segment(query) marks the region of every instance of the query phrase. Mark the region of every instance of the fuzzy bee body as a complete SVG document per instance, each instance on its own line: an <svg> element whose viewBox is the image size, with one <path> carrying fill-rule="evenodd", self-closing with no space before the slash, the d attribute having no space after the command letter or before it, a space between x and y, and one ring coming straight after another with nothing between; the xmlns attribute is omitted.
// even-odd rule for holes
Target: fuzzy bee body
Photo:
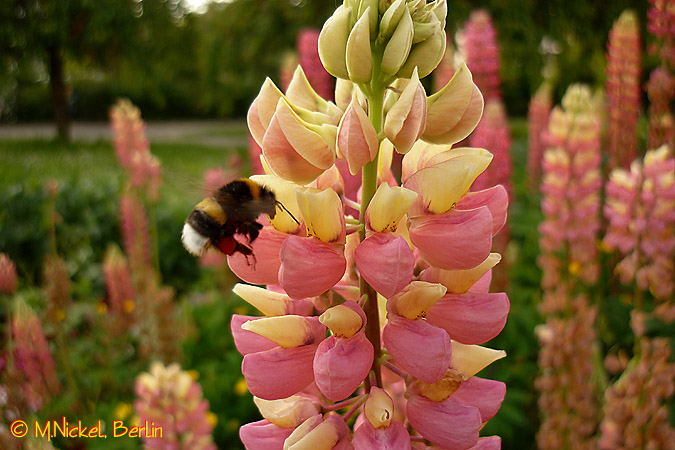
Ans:
<svg viewBox="0 0 675 450"><path fill-rule="evenodd" d="M186 250L196 256L202 256L209 247L214 246L227 256L238 252L247 257L251 256L255 264L255 256L250 245L258 236L262 226L257 220L260 214L266 214L273 219L276 214L277 205L282 207L271 190L249 179L238 179L227 184L218 189L212 197L207 197L197 204L186 220L183 229L181 239ZM244 243L234 238L236 234L246 236L248 242Z"/></svg>

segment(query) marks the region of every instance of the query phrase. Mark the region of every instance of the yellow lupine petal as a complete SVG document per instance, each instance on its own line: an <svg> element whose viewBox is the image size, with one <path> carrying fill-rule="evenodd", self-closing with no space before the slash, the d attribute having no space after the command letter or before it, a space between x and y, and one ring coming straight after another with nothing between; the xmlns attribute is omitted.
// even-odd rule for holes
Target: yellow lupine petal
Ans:
<svg viewBox="0 0 675 450"><path fill-rule="evenodd" d="M462 372L469 378L473 376L493 362L506 356L506 352L502 350L497 350L477 345L466 345L453 340L452 343L452 360L451 367Z"/></svg>
<svg viewBox="0 0 675 450"><path fill-rule="evenodd" d="M277 208L275 218L270 220L271 225L277 230L285 233L294 234L299 230L301 217L295 192L299 185L282 179L274 175L269 174L267 175L254 175L249 178L274 192L276 199L294 216L292 217L285 211L281 208ZM293 217L299 221L294 220Z"/></svg>
<svg viewBox="0 0 675 450"><path fill-rule="evenodd" d="M330 423L322 422L310 431L303 430L299 427L288 437L284 443L284 450L330 450L336 445L339 439L338 431ZM298 440L290 439L295 437L296 433L301 436ZM289 440L294 443L287 446Z"/></svg>
<svg viewBox="0 0 675 450"><path fill-rule="evenodd" d="M361 329L363 325L363 321L360 315L352 309L344 305L338 305L327 310L319 316L319 321L332 331L335 336L348 338L352 336Z"/></svg>
<svg viewBox="0 0 675 450"><path fill-rule="evenodd" d="M502 256L498 253L491 253L486 260L474 268L466 270L447 270L432 268L433 275L430 274L434 280L444 285L450 293L465 293L488 271L500 262Z"/></svg>
<svg viewBox="0 0 675 450"><path fill-rule="evenodd" d="M331 189L327 189L322 191L312 188L305 188L296 190L297 202L306 226L308 236L313 236L324 242L334 242L344 238L345 230L345 226L343 210L341 201L336 192Z"/></svg>
<svg viewBox="0 0 675 450"><path fill-rule="evenodd" d="M292 348L301 346L307 343L312 334L307 318L303 316L293 315L283 315L285 316L267 317L246 322L241 327L242 329L256 333L273 341L285 348Z"/></svg>
<svg viewBox="0 0 675 450"><path fill-rule="evenodd" d="M262 416L267 420L282 428L293 428L299 425L307 419L319 413L319 406L308 398L299 395L295 395L285 399L275 400L266 400L254 397L254 402L258 408Z"/></svg>
<svg viewBox="0 0 675 450"><path fill-rule="evenodd" d="M396 231L397 227L403 216L408 211L415 201L418 195L416 192L402 187L391 187L386 183L382 183L379 187L372 199L366 211L367 217L371 229L377 232L390 231Z"/></svg>
<svg viewBox="0 0 675 450"><path fill-rule="evenodd" d="M425 316L429 309L444 296L447 290L444 286L438 283L431 283L423 281L413 281L404 289L389 300L391 307L395 310L398 315L414 320Z"/></svg>
<svg viewBox="0 0 675 450"><path fill-rule="evenodd" d="M421 140L418 140L413 146L409 152L404 155L402 162L402 176L401 181L404 182L417 171L427 166L427 162L437 154L451 150L451 145L441 145L431 144Z"/></svg>
<svg viewBox="0 0 675 450"><path fill-rule="evenodd" d="M261 312L267 317L282 316L287 313L286 303L292 301L287 295L275 292L256 286L239 283L233 287L232 291Z"/></svg>

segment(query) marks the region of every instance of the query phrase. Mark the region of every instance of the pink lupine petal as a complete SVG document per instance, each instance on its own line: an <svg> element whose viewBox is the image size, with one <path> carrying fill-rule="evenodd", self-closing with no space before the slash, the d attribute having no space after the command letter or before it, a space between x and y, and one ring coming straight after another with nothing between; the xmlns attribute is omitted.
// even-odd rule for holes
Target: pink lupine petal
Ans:
<svg viewBox="0 0 675 450"><path fill-rule="evenodd" d="M247 114L247 122L252 136L258 145L262 145L263 137L276 110L279 99L284 95L268 77L263 84L259 93L251 105Z"/></svg>
<svg viewBox="0 0 675 450"><path fill-rule="evenodd" d="M489 437L483 437L478 439L478 443L473 447L468 450L501 450L501 437L497 436L491 436Z"/></svg>
<svg viewBox="0 0 675 450"><path fill-rule="evenodd" d="M415 265L415 258L408 244L403 237L389 233L374 233L359 244L354 253L355 262L360 274L375 290L386 298L389 298L409 284L413 277L413 272Z"/></svg>
<svg viewBox="0 0 675 450"><path fill-rule="evenodd" d="M463 383L450 397L451 400L464 405L476 407L480 411L482 423L486 422L493 417L498 412L506 393L506 387L505 383L499 381L481 378L474 376Z"/></svg>
<svg viewBox="0 0 675 450"><path fill-rule="evenodd" d="M294 299L298 299L317 296L331 288L340 281L346 270L346 260L344 254L344 245L338 244L326 243L312 237L303 237L292 235L285 240L280 251L281 266L279 270L279 281L288 295Z"/></svg>
<svg viewBox="0 0 675 450"><path fill-rule="evenodd" d="M268 400L274 400L286 398L299 392L314 380L312 365L313 360L318 344L286 349L279 347L264 351L245 355L242 364L242 372L246 380L249 390L254 396Z"/></svg>
<svg viewBox="0 0 675 450"><path fill-rule="evenodd" d="M446 331L432 325L423 319L411 320L389 313L388 322L383 331L383 343L396 362L398 366L415 377L429 383L433 383L441 378L450 366L452 355L451 341Z"/></svg>
<svg viewBox="0 0 675 450"><path fill-rule="evenodd" d="M239 434L241 440L244 445L246 450L283 450L284 440L293 432L293 428L282 428L275 425L266 420L260 420L260 421L249 423L240 427Z"/></svg>
<svg viewBox="0 0 675 450"><path fill-rule="evenodd" d="M468 292L479 293L488 293L490 289L490 286L492 278L492 269L491 269L483 275L471 288L469 288Z"/></svg>
<svg viewBox="0 0 675 450"><path fill-rule="evenodd" d="M269 350L278 346L277 344L266 338L250 331L244 330L241 327L242 324L250 320L256 320L262 318L260 317L249 316L234 314L232 316L230 325L235 345L240 354L244 356L250 353L254 353Z"/></svg>
<svg viewBox="0 0 675 450"><path fill-rule="evenodd" d="M359 426L355 430L352 442L355 450L411 450L410 436L406 428L398 421L392 421L389 427L384 427L376 429L366 420Z"/></svg>
<svg viewBox="0 0 675 450"><path fill-rule="evenodd" d="M431 323L446 330L451 338L462 343L472 345L483 344L498 335L505 325L510 305L508 297L505 293L492 293L480 294L468 292L463 294L447 294L430 309L427 315L427 320Z"/></svg>
<svg viewBox="0 0 675 450"><path fill-rule="evenodd" d="M377 154L378 144L377 134L366 113L357 101L352 100L344 114L338 126L336 148L348 162L351 174L354 175L367 163L373 160Z"/></svg>
<svg viewBox="0 0 675 450"><path fill-rule="evenodd" d="M336 402L344 399L351 395L359 386L368 374L372 365L374 357L374 348L362 331L349 338L340 338L332 336L322 341L317 350L313 362L315 381L322 393L329 399Z"/></svg>
<svg viewBox="0 0 675 450"><path fill-rule="evenodd" d="M281 264L279 255L282 244L288 235L277 231L272 226L264 226L258 237L251 245L255 259L255 265L250 256L246 259L245 255L239 253L235 253L227 257L228 265L234 274L247 283L260 285L269 284L278 284L278 272Z"/></svg>
<svg viewBox="0 0 675 450"><path fill-rule="evenodd" d="M448 270L469 269L479 265L489 256L492 244L492 216L486 206L467 211L452 210L442 215L421 216L413 217L409 220L409 231L410 239L417 248L422 256L430 265Z"/></svg>
<svg viewBox="0 0 675 450"><path fill-rule="evenodd" d="M493 224L493 236L499 232L505 224L507 219L508 199L508 195L506 190L503 185L498 185L484 190L468 193L457 203L456 208L460 210L468 210L477 208L481 206L487 206L492 216Z"/></svg>
<svg viewBox="0 0 675 450"><path fill-rule="evenodd" d="M441 402L436 402L417 395L412 395L408 398L406 409L409 422L416 431L435 445L448 450L467 450L478 443L479 430L482 425L480 413L477 408L460 404L453 401L449 398Z"/></svg>

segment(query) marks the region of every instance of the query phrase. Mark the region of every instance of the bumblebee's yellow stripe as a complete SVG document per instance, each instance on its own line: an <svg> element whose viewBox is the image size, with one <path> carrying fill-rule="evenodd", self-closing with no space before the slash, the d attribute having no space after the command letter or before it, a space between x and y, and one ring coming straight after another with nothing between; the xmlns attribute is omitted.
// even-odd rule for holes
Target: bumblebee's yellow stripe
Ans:
<svg viewBox="0 0 675 450"><path fill-rule="evenodd" d="M208 216L214 220L221 225L225 224L227 218L225 213L222 208L218 203L213 197L207 197L197 204L195 208L197 210L201 210Z"/></svg>
<svg viewBox="0 0 675 450"><path fill-rule="evenodd" d="M248 186L252 197L253 199L257 199L260 198L260 185L256 182L252 180L245 178L241 180L241 181L245 182Z"/></svg>

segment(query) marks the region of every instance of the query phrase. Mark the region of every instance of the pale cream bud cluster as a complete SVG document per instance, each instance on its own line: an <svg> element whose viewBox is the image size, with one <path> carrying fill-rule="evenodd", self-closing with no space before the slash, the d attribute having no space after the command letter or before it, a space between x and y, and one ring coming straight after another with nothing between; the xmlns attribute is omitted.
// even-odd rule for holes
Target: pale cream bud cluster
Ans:
<svg viewBox="0 0 675 450"><path fill-rule="evenodd" d="M357 84L367 84L376 77L375 81L392 80L396 77L401 78L411 78L416 66L418 70L418 76L422 78L432 72L442 59L446 45L445 24L447 9L446 0L435 0L431 2L412 0L346 0L326 22L319 37L319 54L327 71L338 78L348 79Z"/></svg>

